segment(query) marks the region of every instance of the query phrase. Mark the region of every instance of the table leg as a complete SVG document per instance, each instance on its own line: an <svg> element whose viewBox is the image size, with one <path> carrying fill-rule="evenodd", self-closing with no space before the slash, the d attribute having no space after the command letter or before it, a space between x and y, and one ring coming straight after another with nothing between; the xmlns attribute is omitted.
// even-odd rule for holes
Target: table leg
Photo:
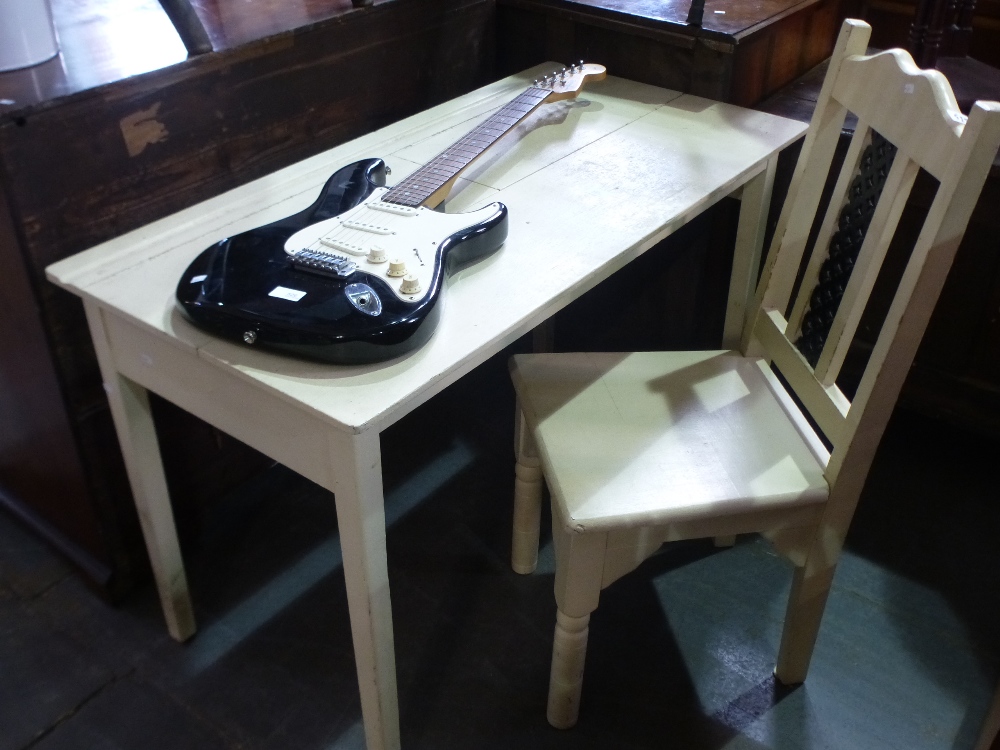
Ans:
<svg viewBox="0 0 1000 750"><path fill-rule="evenodd" d="M765 169L746 183L742 189L740 214L739 218L722 344L723 348L737 348L740 344L746 313L753 301L759 270L777 160L776 153L769 160Z"/></svg>
<svg viewBox="0 0 1000 750"><path fill-rule="evenodd" d="M85 302L86 313L111 411L169 633L177 641L184 641L194 634L196 626L157 438L146 389L121 375L116 369L101 308L91 302Z"/></svg>
<svg viewBox="0 0 1000 750"><path fill-rule="evenodd" d="M975 750L993 750L1000 747L1000 685L998 685L985 721L981 730L980 736L975 746Z"/></svg>
<svg viewBox="0 0 1000 750"><path fill-rule="evenodd" d="M554 328L554 318L550 317L535 327L532 331L532 351L535 353L548 353L553 351L555 331Z"/></svg>
<svg viewBox="0 0 1000 750"><path fill-rule="evenodd" d="M400 743L391 606L387 571L385 519L379 435L375 429L359 434L332 433L331 442L333 485L346 584L366 741L368 750L398 750Z"/></svg>

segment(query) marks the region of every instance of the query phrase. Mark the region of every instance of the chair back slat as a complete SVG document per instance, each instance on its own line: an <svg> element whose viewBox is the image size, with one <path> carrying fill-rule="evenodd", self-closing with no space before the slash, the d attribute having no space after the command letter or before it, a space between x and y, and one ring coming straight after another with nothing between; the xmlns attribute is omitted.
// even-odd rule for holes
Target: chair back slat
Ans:
<svg viewBox="0 0 1000 750"><path fill-rule="evenodd" d="M831 203L828 220L832 220L833 212L837 213L836 231L827 240L828 230L820 236L824 243L815 245L809 265L811 273L805 280L810 283L801 285L796 308L796 325L788 328L787 332L810 365L816 366L830 335L836 315L842 308L841 302L880 201L896 152L895 147L872 130L846 195ZM838 211L838 202L843 204Z"/></svg>
<svg viewBox="0 0 1000 750"><path fill-rule="evenodd" d="M836 385L824 386L815 376L811 367L800 352L785 334L786 320L777 310L764 311L757 317L753 335L763 346L772 362L785 378L791 388L827 438L836 446L844 432L851 403Z"/></svg>
<svg viewBox="0 0 1000 750"><path fill-rule="evenodd" d="M870 144L869 129L864 121L859 119L846 156L815 243L815 247L828 247L836 229L841 211L849 204L848 191L859 170L864 149ZM789 317L787 333L790 339L797 340L801 333L802 321L810 301L810 295L799 292ZM800 290L811 290L815 288L826 256L822 253L813 252L800 284Z"/></svg>
<svg viewBox="0 0 1000 750"><path fill-rule="evenodd" d="M815 127L810 126L799 159L799 164L809 167L801 169L797 166L788 190L788 197L781 211L775 237L781 236L785 239L779 249L780 254L769 253L758 288L767 294L766 298L757 302L778 309L785 309L791 296L798 266L790 259L801 258L806 250L813 219L820 203L827 175L834 157L847 112L843 106L826 107L823 114L814 116Z"/></svg>
<svg viewBox="0 0 1000 750"><path fill-rule="evenodd" d="M855 334L899 221L919 169L916 162L899 152L894 160L883 189L884 200L879 200L866 234L824 346L815 367L815 376L826 386L835 382Z"/></svg>
<svg viewBox="0 0 1000 750"><path fill-rule="evenodd" d="M939 180L948 173L965 121L946 77L936 70L920 70L905 50L893 49L871 56L852 57L845 60L832 92L834 99L859 116L865 118L869 125L896 146L903 147L927 171ZM937 117L931 116L934 111L941 113Z"/></svg>
<svg viewBox="0 0 1000 750"><path fill-rule="evenodd" d="M977 102L967 124L944 77L935 71L920 71L903 50L864 56L870 30L865 24L846 20L805 141L756 294L756 309L748 316L743 337L743 352L771 362L832 447L826 478L832 483L847 460L853 469L866 471L913 357L1000 142L1000 104ZM852 402L836 383L920 168L939 180L937 192L908 261ZM846 112L856 114L859 122L808 259L804 258ZM846 235L853 244L846 256L839 254ZM834 293L823 287L834 279ZM817 330L820 339L804 341ZM794 305L791 296L798 283Z"/></svg>
<svg viewBox="0 0 1000 750"><path fill-rule="evenodd" d="M768 254L759 283L755 304L782 310L786 308L793 289L799 262L806 248L813 219L819 206L827 175L835 154L848 110L832 99L835 73L847 56L865 53L871 30L868 24L848 18L844 23L844 30L838 37L830 62L830 69L824 81L788 190L788 197L781 210L771 250ZM748 320L741 346L745 352L754 345L751 339L752 321ZM778 239L785 240L779 246Z"/></svg>

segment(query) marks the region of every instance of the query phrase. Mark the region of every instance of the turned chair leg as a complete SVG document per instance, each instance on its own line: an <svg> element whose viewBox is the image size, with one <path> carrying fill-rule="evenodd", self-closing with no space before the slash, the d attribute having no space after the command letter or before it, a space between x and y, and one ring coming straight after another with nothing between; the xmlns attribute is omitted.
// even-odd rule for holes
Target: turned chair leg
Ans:
<svg viewBox="0 0 1000 750"><path fill-rule="evenodd" d="M511 561L513 570L520 574L528 574L534 571L537 565L542 495L542 470L530 436L518 409L516 419L516 452L513 524Z"/></svg>
<svg viewBox="0 0 1000 750"><path fill-rule="evenodd" d="M787 685L802 683L806 678L836 567L835 564L812 565L808 563L795 569L775 671L775 675L780 682Z"/></svg>
<svg viewBox="0 0 1000 750"><path fill-rule="evenodd" d="M553 514L553 538L556 563L554 590L557 608L557 619L554 638L547 713L548 722L555 728L569 728L576 724L579 712L590 617L599 604L606 554L608 533L582 534L567 531L554 509Z"/></svg>
<svg viewBox="0 0 1000 750"><path fill-rule="evenodd" d="M557 611L550 676L547 713L548 722L555 728L564 729L574 726L578 720L590 619L590 614L579 617L573 617Z"/></svg>

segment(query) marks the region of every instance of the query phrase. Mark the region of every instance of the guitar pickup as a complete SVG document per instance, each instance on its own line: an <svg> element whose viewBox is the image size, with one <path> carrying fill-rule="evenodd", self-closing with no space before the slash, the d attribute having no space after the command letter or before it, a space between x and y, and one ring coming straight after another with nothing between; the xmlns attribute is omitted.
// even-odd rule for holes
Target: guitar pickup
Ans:
<svg viewBox="0 0 1000 750"><path fill-rule="evenodd" d="M363 231L380 235L384 235L395 234L389 228L346 219L341 221L341 225L346 228Z"/></svg>
<svg viewBox="0 0 1000 750"><path fill-rule="evenodd" d="M345 257L312 251L304 249L290 257L294 268L323 275L345 278L353 274L358 268L357 264Z"/></svg>
<svg viewBox="0 0 1000 750"><path fill-rule="evenodd" d="M417 214L420 209L402 205L379 201L366 204L371 209L402 216L413 216Z"/></svg>
<svg viewBox="0 0 1000 750"><path fill-rule="evenodd" d="M323 237L318 240L324 246L352 255L361 256L366 254L366 249L359 245L352 243L327 238Z"/></svg>

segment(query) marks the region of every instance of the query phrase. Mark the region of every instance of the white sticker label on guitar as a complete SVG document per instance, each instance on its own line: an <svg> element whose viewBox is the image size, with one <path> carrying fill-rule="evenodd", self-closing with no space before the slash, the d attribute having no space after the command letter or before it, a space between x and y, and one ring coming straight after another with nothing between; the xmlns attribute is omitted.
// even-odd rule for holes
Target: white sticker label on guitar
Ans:
<svg viewBox="0 0 1000 750"><path fill-rule="evenodd" d="M296 302L302 299L306 295L305 291L296 290L280 286L276 286L269 294L269 296L280 298Z"/></svg>

